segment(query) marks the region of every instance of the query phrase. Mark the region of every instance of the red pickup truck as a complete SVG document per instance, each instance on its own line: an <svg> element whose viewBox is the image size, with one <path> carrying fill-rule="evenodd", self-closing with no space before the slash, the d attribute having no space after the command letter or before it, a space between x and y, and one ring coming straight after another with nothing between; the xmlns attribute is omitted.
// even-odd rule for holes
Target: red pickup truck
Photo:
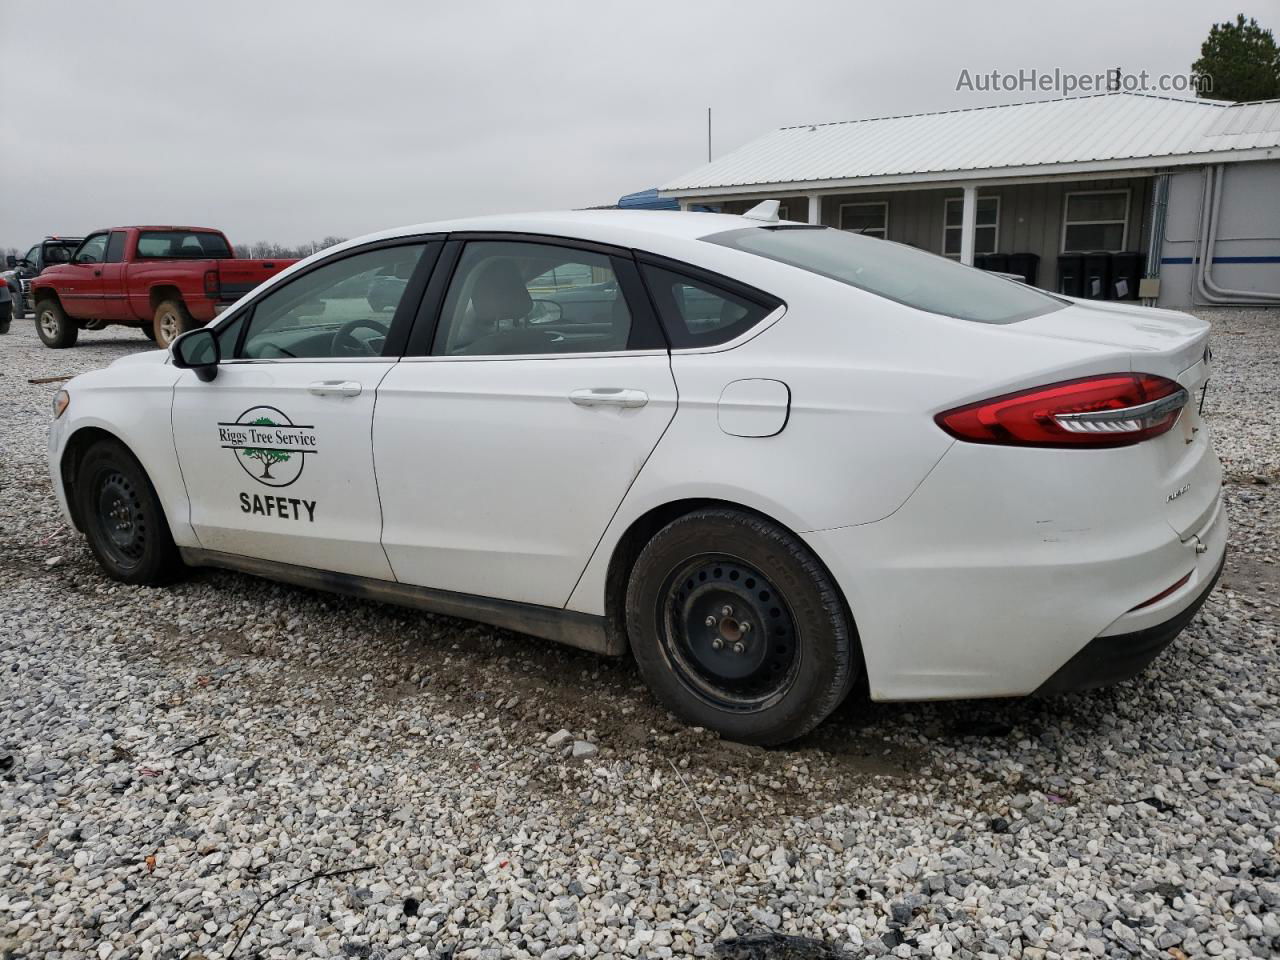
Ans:
<svg viewBox="0 0 1280 960"><path fill-rule="evenodd" d="M133 226L93 232L82 241L68 263L51 267L30 282L37 332L47 347L63 348L75 345L80 329L97 329L113 323L141 328L145 335L165 347L182 332L207 323L223 309L273 274L297 261L290 259L238 259L223 232L206 228L171 226Z"/></svg>

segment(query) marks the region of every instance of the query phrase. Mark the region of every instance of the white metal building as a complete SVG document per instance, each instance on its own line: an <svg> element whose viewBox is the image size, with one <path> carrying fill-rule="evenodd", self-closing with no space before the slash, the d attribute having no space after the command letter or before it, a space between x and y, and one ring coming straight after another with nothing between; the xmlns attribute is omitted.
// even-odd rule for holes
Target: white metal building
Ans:
<svg viewBox="0 0 1280 960"><path fill-rule="evenodd" d="M685 205L710 204L738 213L766 198L780 200L785 218L857 230L995 269L1008 269L1012 254L1041 287L1086 295L1134 298L1140 294L1150 302L1181 306L1208 303L1280 303L1280 100L1241 104L1119 93L944 112L780 128L662 186L659 192ZM1138 271L1131 284L1120 279L1126 262Z"/></svg>

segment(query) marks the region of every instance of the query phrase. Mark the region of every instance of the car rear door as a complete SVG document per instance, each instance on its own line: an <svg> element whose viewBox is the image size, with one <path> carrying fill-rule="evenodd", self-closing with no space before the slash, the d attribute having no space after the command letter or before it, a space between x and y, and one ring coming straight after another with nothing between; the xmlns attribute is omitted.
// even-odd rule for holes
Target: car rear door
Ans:
<svg viewBox="0 0 1280 960"><path fill-rule="evenodd" d="M439 244L419 239L383 243L338 254L270 289L216 326L223 358L213 381L203 382L191 371L185 371L175 387L172 419L174 440L190 503L190 521L203 549L345 574L389 580L393 577L380 543L382 521L370 433L377 386L395 364ZM367 290L378 271L389 266L410 279L393 314L377 313L368 305Z"/></svg>
<svg viewBox="0 0 1280 960"><path fill-rule="evenodd" d="M677 398L667 349L628 253L568 241L489 235L451 240L442 257L405 356L379 385L373 441L384 520L382 542L397 579L414 585L554 607L563 607L609 521L675 413ZM613 292L600 316L608 320L583 328L574 315L582 288L594 301Z"/></svg>

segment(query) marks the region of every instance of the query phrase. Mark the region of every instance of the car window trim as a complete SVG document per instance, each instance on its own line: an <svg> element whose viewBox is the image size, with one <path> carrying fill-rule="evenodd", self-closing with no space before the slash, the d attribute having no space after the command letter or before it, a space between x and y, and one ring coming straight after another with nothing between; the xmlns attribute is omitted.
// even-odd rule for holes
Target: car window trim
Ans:
<svg viewBox="0 0 1280 960"><path fill-rule="evenodd" d="M234 323L237 317L244 317L231 356L220 359L219 364L256 363L333 362L397 360L401 355L409 335L408 327L437 264L446 235L438 233L409 235L374 241L327 256L290 275L286 280L273 283L256 293L253 298L234 311L225 313L218 318L218 328ZM376 250L418 244L423 244L423 251L392 318L382 353L378 357L248 358L240 355L257 306L261 300L275 291L316 270L347 258Z"/></svg>
<svg viewBox="0 0 1280 960"><path fill-rule="evenodd" d="M670 350L669 343L634 259L634 251L625 247L551 234L530 233L523 231L457 231L449 234L416 316L402 358L406 360L475 360L551 358L597 358L665 354ZM522 242L576 249L608 257L633 320L626 347L621 350L564 352L513 355L507 354L457 356L435 355L433 351L445 299L452 283L465 246L471 242Z"/></svg>

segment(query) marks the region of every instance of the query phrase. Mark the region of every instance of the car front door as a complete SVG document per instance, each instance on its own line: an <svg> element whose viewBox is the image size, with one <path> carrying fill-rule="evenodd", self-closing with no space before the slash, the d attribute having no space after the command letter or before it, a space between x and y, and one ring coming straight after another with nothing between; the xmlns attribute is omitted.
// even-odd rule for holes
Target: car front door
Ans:
<svg viewBox="0 0 1280 960"><path fill-rule="evenodd" d="M631 258L624 253L554 240L509 240L499 236L449 241L404 359L379 386L373 436L384 522L382 543L398 581L420 586L555 607L563 607L609 521L676 411L676 391L667 350ZM584 297L596 304L589 323L577 315Z"/></svg>
<svg viewBox="0 0 1280 960"><path fill-rule="evenodd" d="M186 370L175 387L172 422L175 444L190 503L190 522L204 549L340 573L391 580L392 573L380 543L382 520L374 471L371 429L376 389L399 357L402 330L410 323L438 245L418 239L342 253L268 289L262 296L217 325L221 359L214 380L205 382ZM389 311L373 310L367 297L371 283L385 268L406 279Z"/></svg>

